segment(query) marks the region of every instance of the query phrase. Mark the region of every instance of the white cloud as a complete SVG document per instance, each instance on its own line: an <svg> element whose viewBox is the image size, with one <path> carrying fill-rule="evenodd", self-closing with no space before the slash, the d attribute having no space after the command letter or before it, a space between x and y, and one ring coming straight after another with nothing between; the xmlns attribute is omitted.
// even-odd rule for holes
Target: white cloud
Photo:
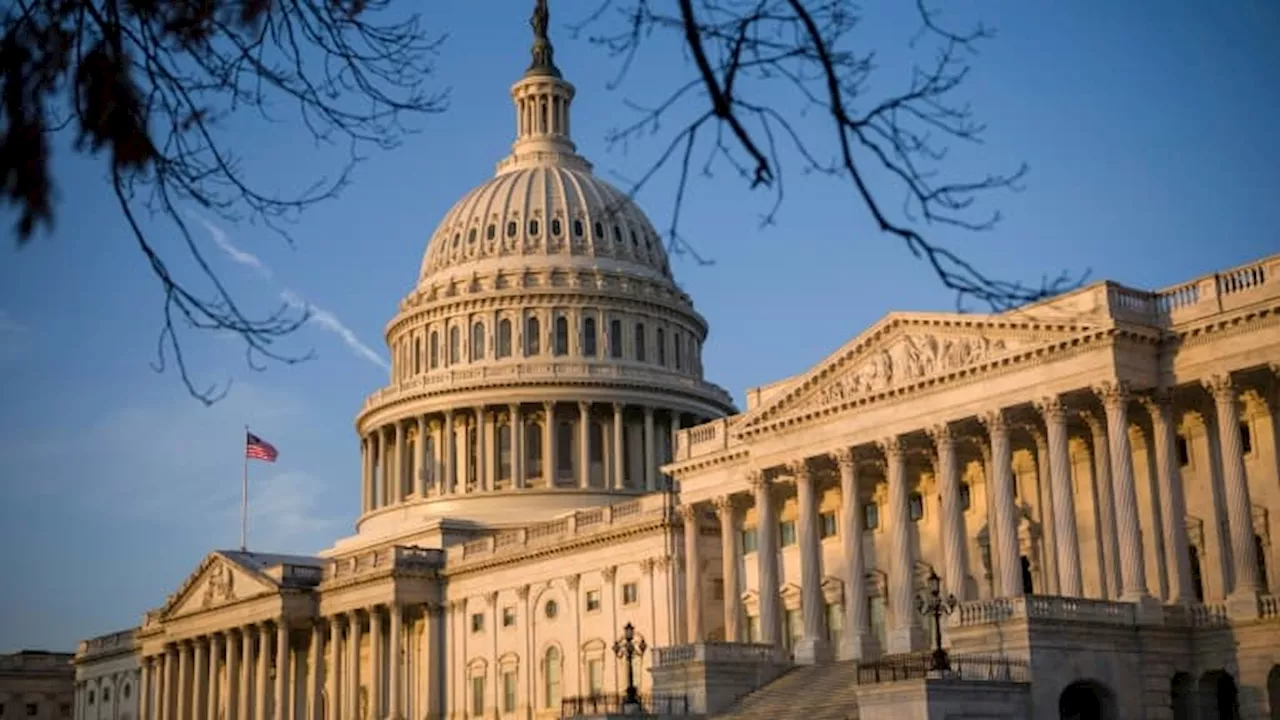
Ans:
<svg viewBox="0 0 1280 720"><path fill-rule="evenodd" d="M296 291L285 289L279 293L283 301L296 308L306 310L310 313L309 321L322 329L337 335L348 348L358 357L366 360L384 370L389 370L389 364L377 352L362 342L354 332L338 319L334 313L306 301ZM193 217L203 224L218 247L224 251L234 262L251 268L265 279L270 280L273 276L271 269L258 257L235 246L225 232L204 217L192 213Z"/></svg>

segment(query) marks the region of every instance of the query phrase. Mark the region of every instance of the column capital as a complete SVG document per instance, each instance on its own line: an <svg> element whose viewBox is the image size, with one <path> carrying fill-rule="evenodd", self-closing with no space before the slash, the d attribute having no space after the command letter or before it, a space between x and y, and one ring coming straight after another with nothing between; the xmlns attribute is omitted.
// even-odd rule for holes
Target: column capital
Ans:
<svg viewBox="0 0 1280 720"><path fill-rule="evenodd" d="M543 401L542 404L544 411L550 413L556 403L552 401Z"/></svg>
<svg viewBox="0 0 1280 720"><path fill-rule="evenodd" d="M493 609L496 605L498 596L498 591L491 591L485 594L485 598L486 604L489 609Z"/></svg>
<svg viewBox="0 0 1280 720"><path fill-rule="evenodd" d="M846 468L853 469L856 461L854 452L851 447L842 447L827 454L837 465L843 472Z"/></svg>
<svg viewBox="0 0 1280 720"><path fill-rule="evenodd" d="M904 450L903 444L899 436L888 436L877 441L876 444L885 456L886 459L897 459L903 454Z"/></svg>
<svg viewBox="0 0 1280 720"><path fill-rule="evenodd" d="M1151 389L1138 395L1138 400L1153 418L1161 411L1165 409L1172 409L1173 403L1173 391L1169 388L1160 387Z"/></svg>
<svg viewBox="0 0 1280 720"><path fill-rule="evenodd" d="M1237 388L1230 372L1223 372L1214 374L1202 379L1202 384L1213 397L1216 402L1231 402L1235 400Z"/></svg>
<svg viewBox="0 0 1280 720"><path fill-rule="evenodd" d="M588 401L579 401L577 404L580 412L584 414L589 413L592 403Z"/></svg>
<svg viewBox="0 0 1280 720"><path fill-rule="evenodd" d="M1051 421L1058 421L1065 422L1067 415L1067 407L1061 396L1055 395L1050 395L1038 398L1033 403L1034 407L1047 424Z"/></svg>
<svg viewBox="0 0 1280 720"><path fill-rule="evenodd" d="M956 432L948 422L941 422L926 428L926 432L929 437L936 447L944 445L950 447L954 445L956 438Z"/></svg>
<svg viewBox="0 0 1280 720"><path fill-rule="evenodd" d="M606 565L601 570L603 580L607 583L611 583L615 580L617 571L617 565Z"/></svg>
<svg viewBox="0 0 1280 720"><path fill-rule="evenodd" d="M682 504L675 508L678 515L686 524L691 523L695 523L698 517L698 514L695 506L687 504Z"/></svg>
<svg viewBox="0 0 1280 720"><path fill-rule="evenodd" d="M527 600L530 594L531 588L531 584L524 584L516 588L518 599L522 601Z"/></svg>
<svg viewBox="0 0 1280 720"><path fill-rule="evenodd" d="M649 420L654 414L655 408L649 405L643 406L643 410L646 420Z"/></svg>
<svg viewBox="0 0 1280 720"><path fill-rule="evenodd" d="M1087 410L1082 410L1077 414L1080 418L1088 427L1094 439L1105 438L1106 434L1106 429L1104 420L1095 412Z"/></svg>
<svg viewBox="0 0 1280 720"><path fill-rule="evenodd" d="M614 414L621 414L625 408L625 404L620 402L613 402L611 404Z"/></svg>
<svg viewBox="0 0 1280 720"><path fill-rule="evenodd" d="M1121 380L1107 380L1095 384L1092 389L1102 402L1105 408L1119 407L1127 403L1132 398L1132 392L1129 382Z"/></svg>
<svg viewBox="0 0 1280 720"><path fill-rule="evenodd" d="M712 503L721 519L733 516L741 506L741 501L737 495L731 494L727 494L713 498Z"/></svg>
<svg viewBox="0 0 1280 720"><path fill-rule="evenodd" d="M576 591L580 585L581 575L580 573L573 573L565 576L565 581L570 591Z"/></svg>
<svg viewBox="0 0 1280 720"><path fill-rule="evenodd" d="M798 483L802 478L807 481L811 478L810 470L808 464L807 459L801 458L802 459L793 460L786 463L786 468L789 475Z"/></svg>
<svg viewBox="0 0 1280 720"><path fill-rule="evenodd" d="M984 412L977 417L978 421L986 428L989 433L1007 433L1009 429L1009 423L1004 409L997 409Z"/></svg>
<svg viewBox="0 0 1280 720"><path fill-rule="evenodd" d="M770 482L764 472L758 468L746 471L745 476L746 481L753 491L758 492L768 489Z"/></svg>

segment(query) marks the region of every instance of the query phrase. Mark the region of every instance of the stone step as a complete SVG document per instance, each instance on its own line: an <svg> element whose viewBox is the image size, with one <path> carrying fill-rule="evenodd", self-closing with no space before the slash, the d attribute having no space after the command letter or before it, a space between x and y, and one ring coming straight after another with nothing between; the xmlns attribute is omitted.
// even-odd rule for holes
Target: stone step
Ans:
<svg viewBox="0 0 1280 720"><path fill-rule="evenodd" d="M768 685L744 697L716 717L726 720L782 720L786 718L800 718L804 720L856 720L858 714L856 701L857 663L849 661L795 668Z"/></svg>

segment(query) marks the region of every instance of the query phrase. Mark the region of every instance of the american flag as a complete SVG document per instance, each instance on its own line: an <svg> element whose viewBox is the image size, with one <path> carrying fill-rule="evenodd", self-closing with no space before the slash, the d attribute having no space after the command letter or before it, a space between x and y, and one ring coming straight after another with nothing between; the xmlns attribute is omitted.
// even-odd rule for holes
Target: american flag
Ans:
<svg viewBox="0 0 1280 720"><path fill-rule="evenodd" d="M246 448L246 458L262 460L268 462L275 462L279 453L274 446L251 433L247 433Z"/></svg>

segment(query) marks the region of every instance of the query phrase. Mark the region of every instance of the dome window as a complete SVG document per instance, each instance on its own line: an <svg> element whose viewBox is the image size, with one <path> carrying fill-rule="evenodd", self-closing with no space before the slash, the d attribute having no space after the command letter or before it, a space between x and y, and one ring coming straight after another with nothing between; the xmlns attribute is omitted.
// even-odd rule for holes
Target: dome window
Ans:
<svg viewBox="0 0 1280 720"><path fill-rule="evenodd" d="M563 356L568 354L569 350L569 336L568 321L566 317L562 315L555 318L555 330L553 351L556 356Z"/></svg>
<svg viewBox="0 0 1280 720"><path fill-rule="evenodd" d="M638 240L636 235L633 231L630 236L633 248L638 248Z"/></svg>
<svg viewBox="0 0 1280 720"><path fill-rule="evenodd" d="M673 331L673 355L675 370L682 370L682 338L679 331Z"/></svg>
<svg viewBox="0 0 1280 720"><path fill-rule="evenodd" d="M476 228L472 227L469 231L468 236L468 243L473 246L477 238L477 233Z"/></svg>
<svg viewBox="0 0 1280 720"><path fill-rule="evenodd" d="M516 222L512 221L507 223L507 237L514 237L518 230L518 226Z"/></svg>
<svg viewBox="0 0 1280 720"><path fill-rule="evenodd" d="M610 357L617 359L623 358L623 333L621 320L617 319L610 320L609 333Z"/></svg>
<svg viewBox="0 0 1280 720"><path fill-rule="evenodd" d="M449 346L449 360L450 364L457 364L461 362L461 340L460 329L457 325L450 329Z"/></svg>
<svg viewBox="0 0 1280 720"><path fill-rule="evenodd" d="M645 338L646 339L645 327L643 323L637 323L634 327L634 348L636 361L641 362L645 362L646 358Z"/></svg>
<svg viewBox="0 0 1280 720"><path fill-rule="evenodd" d="M512 353L512 325L509 319L504 318L499 322L498 331L497 344L495 348L495 357L500 358L504 358L509 357Z"/></svg>
<svg viewBox="0 0 1280 720"><path fill-rule="evenodd" d="M556 218L551 221L551 231L554 236L560 236L562 231L560 219Z"/></svg>
<svg viewBox="0 0 1280 720"><path fill-rule="evenodd" d="M487 226L486 235L486 239L491 240L495 239L496 229L495 224L491 223Z"/></svg>
<svg viewBox="0 0 1280 720"><path fill-rule="evenodd" d="M663 328L656 328L655 348L657 357L656 358L657 365L666 366L666 355L665 334Z"/></svg>
<svg viewBox="0 0 1280 720"><path fill-rule="evenodd" d="M439 334L437 331L433 330L430 335L429 344L429 370L436 370L439 366L440 349Z"/></svg>
<svg viewBox="0 0 1280 720"><path fill-rule="evenodd" d="M540 352L540 323L537 317L530 316L526 321L524 344L525 352L526 357L537 356Z"/></svg>
<svg viewBox="0 0 1280 720"><path fill-rule="evenodd" d="M582 339L583 347L582 352L584 356L594 358L597 353L597 340L596 321L594 317L587 317L583 319L583 335Z"/></svg>
<svg viewBox="0 0 1280 720"><path fill-rule="evenodd" d="M602 238L604 234L603 225L599 222L594 223L594 234L596 238Z"/></svg>
<svg viewBox="0 0 1280 720"><path fill-rule="evenodd" d="M618 225L613 225L613 233L615 242L620 244L623 240L621 230Z"/></svg>
<svg viewBox="0 0 1280 720"><path fill-rule="evenodd" d="M472 329L472 336L470 346L472 362L484 360L485 350L485 328L483 322L474 322Z"/></svg>
<svg viewBox="0 0 1280 720"><path fill-rule="evenodd" d="M573 231L575 236L580 237L583 235L584 230L582 221L579 219L575 219L573 225Z"/></svg>
<svg viewBox="0 0 1280 720"><path fill-rule="evenodd" d="M528 224L528 231L531 236L537 236L539 232L539 222L535 219L531 219Z"/></svg>
<svg viewBox="0 0 1280 720"><path fill-rule="evenodd" d="M453 241L452 246L455 250L459 247L461 239L461 234L456 232Z"/></svg>

